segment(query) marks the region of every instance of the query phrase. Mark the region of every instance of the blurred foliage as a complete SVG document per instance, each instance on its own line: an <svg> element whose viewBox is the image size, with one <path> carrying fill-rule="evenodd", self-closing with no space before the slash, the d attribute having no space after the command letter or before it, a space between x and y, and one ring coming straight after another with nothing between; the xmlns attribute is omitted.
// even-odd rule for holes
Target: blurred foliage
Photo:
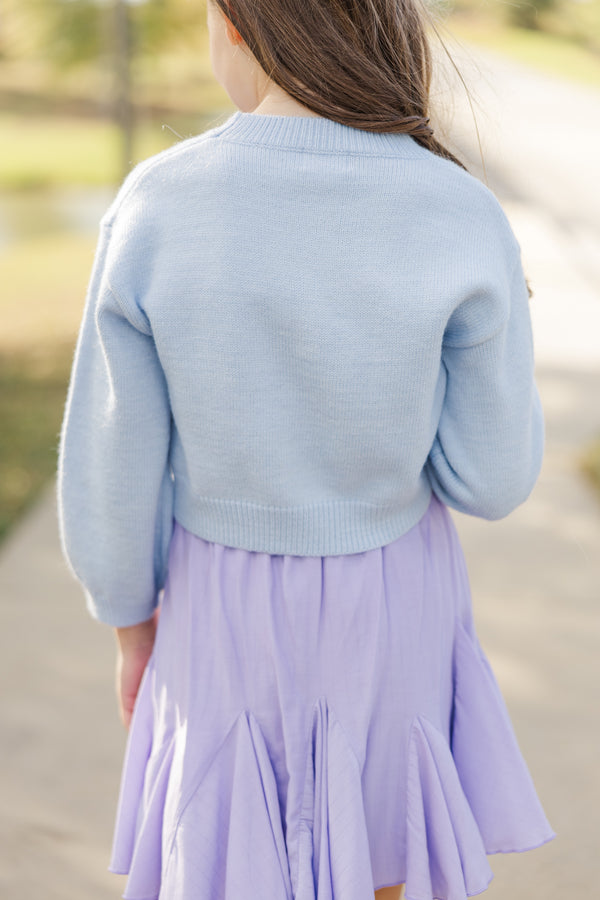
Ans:
<svg viewBox="0 0 600 900"><path fill-rule="evenodd" d="M543 28L543 14L550 10L556 9L560 0L521 0L521 2L510 3L507 7L507 18L510 23L519 27L537 30Z"/></svg>
<svg viewBox="0 0 600 900"><path fill-rule="evenodd" d="M107 25L106 20L109 7L85 0L69 0L69 2L52 2L52 0L19 0L22 12L29 12L38 22L39 32L47 59L56 64L66 67L100 57L105 45L104 34Z"/></svg>
<svg viewBox="0 0 600 900"><path fill-rule="evenodd" d="M102 57L108 45L113 12L110 0L4 0L3 25L0 31L0 60L23 55L34 56L41 55L59 67L67 68ZM127 4L135 35L135 51L143 54L160 52L175 43L179 44L192 36L194 31L205 26L206 13L204 0L192 3L187 0L147 0L147 2L131 2Z"/></svg>
<svg viewBox="0 0 600 900"><path fill-rule="evenodd" d="M529 29L517 28L496 20L457 15L450 20L450 27L446 32L446 37L488 48L509 58L514 59L536 69L577 83L600 87L600 55L561 35Z"/></svg>
<svg viewBox="0 0 600 900"><path fill-rule="evenodd" d="M55 184L98 184L119 183L122 173L119 133L114 126L115 68L111 49L114 8L111 0L0 0L4 4L0 21L0 125L0 187L18 189ZM201 132L207 124L232 104L212 73L208 52L205 0L151 0L128 5L134 27L133 102L135 129L133 149L129 157L131 165L172 145L176 140Z"/></svg>
<svg viewBox="0 0 600 900"><path fill-rule="evenodd" d="M543 33L564 39L600 57L600 0L447 0L451 15L482 23L511 25L526 30Z"/></svg>

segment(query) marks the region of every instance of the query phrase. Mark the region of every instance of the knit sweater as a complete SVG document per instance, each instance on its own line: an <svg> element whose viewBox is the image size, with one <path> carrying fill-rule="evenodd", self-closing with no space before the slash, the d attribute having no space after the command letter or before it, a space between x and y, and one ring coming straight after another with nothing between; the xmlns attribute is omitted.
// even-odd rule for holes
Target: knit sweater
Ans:
<svg viewBox="0 0 600 900"><path fill-rule="evenodd" d="M100 622L123 627L149 619L164 587L174 518L200 538L257 552L316 556L358 553L387 544L411 529L425 513L433 491L448 507L490 520L504 517L528 497L539 474L544 444L543 416L535 382L529 299L518 242L496 196L474 176L418 144L412 136L363 131L328 119L234 112L225 122L139 163L125 179L102 220L73 361L59 444L57 499L62 549L72 574L81 582L90 614Z"/></svg>

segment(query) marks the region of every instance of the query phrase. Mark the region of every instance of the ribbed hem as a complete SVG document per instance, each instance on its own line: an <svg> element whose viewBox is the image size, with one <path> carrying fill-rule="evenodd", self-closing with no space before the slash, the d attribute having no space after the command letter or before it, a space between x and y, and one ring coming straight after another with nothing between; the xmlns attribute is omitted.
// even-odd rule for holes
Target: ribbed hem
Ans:
<svg viewBox="0 0 600 900"><path fill-rule="evenodd" d="M430 503L432 491L428 483L424 481L411 504L385 508L357 501L332 501L285 508L264 507L250 502L192 496L188 490L175 491L173 515L187 530L206 540L233 547L279 555L320 556L343 555L367 551L388 544L412 528L424 515Z"/></svg>
<svg viewBox="0 0 600 900"><path fill-rule="evenodd" d="M408 157L420 157L429 153L408 134L375 132L349 126L325 117L258 114L237 110L216 132L217 138L231 141L310 151Z"/></svg>

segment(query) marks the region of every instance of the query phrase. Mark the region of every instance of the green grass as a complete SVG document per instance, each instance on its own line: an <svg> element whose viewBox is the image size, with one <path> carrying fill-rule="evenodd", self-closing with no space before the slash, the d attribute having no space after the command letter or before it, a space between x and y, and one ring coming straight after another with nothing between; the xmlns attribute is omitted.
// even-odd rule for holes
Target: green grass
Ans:
<svg viewBox="0 0 600 900"><path fill-rule="evenodd" d="M96 238L62 232L30 238L8 246L0 255L0 353L21 352L74 340L82 311L87 283L91 270Z"/></svg>
<svg viewBox="0 0 600 900"><path fill-rule="evenodd" d="M0 443L0 540L37 497L42 487L56 471L58 440L75 344L93 257L95 239L67 234L55 234L24 241L8 247L0 255Z"/></svg>
<svg viewBox="0 0 600 900"><path fill-rule="evenodd" d="M58 114L54 115L22 114L12 111L0 113L0 190L17 190L69 185L96 186L118 184L121 180L119 165L120 155L120 137L116 127L111 121ZM139 122L135 130L132 165L176 144L182 139L202 132L227 111L226 107L211 114L198 115L176 114L152 121Z"/></svg>
<svg viewBox="0 0 600 900"><path fill-rule="evenodd" d="M0 189L37 188L52 185L101 185L115 183L119 180L119 135L114 125L106 121L62 116L25 116L14 113L0 114ZM134 163L175 144L180 139L160 126L147 124L139 127L134 148Z"/></svg>
<svg viewBox="0 0 600 900"><path fill-rule="evenodd" d="M581 459L581 467L584 473L600 496L600 436L597 440L588 445Z"/></svg>
<svg viewBox="0 0 600 900"><path fill-rule="evenodd" d="M6 536L14 523L32 504L56 469L58 440L72 351L70 345L0 354L0 541Z"/></svg>
<svg viewBox="0 0 600 900"><path fill-rule="evenodd" d="M456 12L448 17L439 31L452 53L452 35L461 41L470 42L495 51L545 72L579 83L600 88L600 55L578 44L564 36L514 27L492 18L478 17Z"/></svg>

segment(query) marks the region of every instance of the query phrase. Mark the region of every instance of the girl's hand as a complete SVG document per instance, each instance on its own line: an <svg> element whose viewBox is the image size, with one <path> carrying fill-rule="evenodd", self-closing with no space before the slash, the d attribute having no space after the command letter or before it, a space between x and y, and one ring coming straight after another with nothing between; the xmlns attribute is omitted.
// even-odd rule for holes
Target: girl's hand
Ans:
<svg viewBox="0 0 600 900"><path fill-rule="evenodd" d="M128 731L136 698L143 674L153 649L160 607L157 607L149 620L132 626L115 628L118 646L116 670L116 688L118 700L120 717L125 727Z"/></svg>

